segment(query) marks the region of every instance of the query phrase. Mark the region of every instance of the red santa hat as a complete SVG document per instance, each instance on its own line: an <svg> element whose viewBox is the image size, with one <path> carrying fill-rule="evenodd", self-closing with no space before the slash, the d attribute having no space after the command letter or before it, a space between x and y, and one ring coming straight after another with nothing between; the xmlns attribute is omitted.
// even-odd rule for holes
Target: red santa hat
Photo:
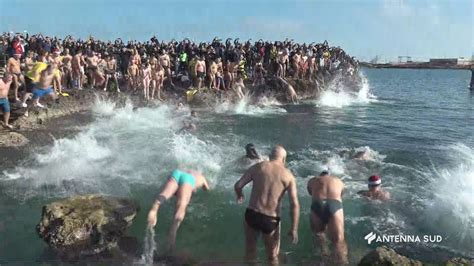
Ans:
<svg viewBox="0 0 474 266"><path fill-rule="evenodd" d="M373 175L369 177L368 181L368 185L371 186L377 186L381 184L381 180L380 176L374 175Z"/></svg>

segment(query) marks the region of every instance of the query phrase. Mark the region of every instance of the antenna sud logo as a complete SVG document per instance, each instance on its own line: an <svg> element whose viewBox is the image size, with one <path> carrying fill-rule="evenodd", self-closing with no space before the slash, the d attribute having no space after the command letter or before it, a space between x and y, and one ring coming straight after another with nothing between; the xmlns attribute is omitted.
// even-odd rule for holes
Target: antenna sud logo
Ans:
<svg viewBox="0 0 474 266"><path fill-rule="evenodd" d="M371 232L365 236L364 237L364 238L367 242L369 245L373 242L380 243L439 243L443 240L442 236L438 235L425 235L421 236L415 235L378 235L372 232Z"/></svg>

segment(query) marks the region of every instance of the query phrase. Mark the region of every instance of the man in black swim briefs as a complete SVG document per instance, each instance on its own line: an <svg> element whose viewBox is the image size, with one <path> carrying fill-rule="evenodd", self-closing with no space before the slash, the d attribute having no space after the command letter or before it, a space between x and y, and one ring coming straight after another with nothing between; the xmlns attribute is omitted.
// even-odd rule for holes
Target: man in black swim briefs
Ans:
<svg viewBox="0 0 474 266"><path fill-rule="evenodd" d="M270 161L264 161L256 164L246 171L246 172L234 186L238 202L242 203L244 199L242 188L252 181L253 184L249 204L245 213L245 223L244 221L246 240L246 259L252 261L256 259L256 250L257 239L260 233L262 233L266 252L269 263L273 265L278 263L278 259L280 244L280 212L281 202L284 193L288 191L290 202L292 226L288 234L291 238L294 245L298 240L299 204L297 194L296 180L290 171L285 167L286 157L286 150L281 146L276 146L273 150L270 156Z"/></svg>
<svg viewBox="0 0 474 266"><path fill-rule="evenodd" d="M326 226L328 229L329 236L333 245L332 255L334 255L330 261L336 265L342 265L347 264L347 246L344 237L344 217L342 203L342 195L344 188L344 184L339 178L329 175L328 171L323 171L320 176L311 178L308 182L307 188L308 192L312 197L312 201L310 219L311 228L321 246L323 256L327 256L326 238L325 236Z"/></svg>

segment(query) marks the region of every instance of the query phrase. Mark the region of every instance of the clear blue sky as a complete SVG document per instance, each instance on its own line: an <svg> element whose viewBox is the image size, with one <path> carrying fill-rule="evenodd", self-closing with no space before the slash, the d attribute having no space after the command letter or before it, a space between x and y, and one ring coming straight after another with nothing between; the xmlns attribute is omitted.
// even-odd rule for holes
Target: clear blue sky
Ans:
<svg viewBox="0 0 474 266"><path fill-rule="evenodd" d="M0 0L0 31L18 31L41 32L47 34L64 36L70 34L84 38L90 34L99 38L110 39L121 37L125 40L133 39L144 40L155 34L161 39L169 40L173 38L180 39L186 37L196 40L211 40L215 36L257 40L261 38L275 40L288 37L301 42L322 41L326 39L333 45L339 45L349 53L363 59L369 59L377 55L387 59L395 59L399 55L410 55L417 59L424 59L432 57L470 57L474 52L474 0L292 0L243 1L233 0L164 0Z"/></svg>

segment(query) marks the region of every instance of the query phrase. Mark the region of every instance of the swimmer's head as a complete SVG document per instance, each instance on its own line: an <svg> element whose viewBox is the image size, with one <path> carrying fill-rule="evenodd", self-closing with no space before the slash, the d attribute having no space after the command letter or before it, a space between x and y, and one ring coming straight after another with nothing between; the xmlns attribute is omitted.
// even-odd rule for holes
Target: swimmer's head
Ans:
<svg viewBox="0 0 474 266"><path fill-rule="evenodd" d="M374 175L373 175L369 177L368 182L368 186L369 188L373 187L377 187L377 186L381 185L381 180L380 176Z"/></svg>
<svg viewBox="0 0 474 266"><path fill-rule="evenodd" d="M283 146L279 145L276 145L273 149L270 155L270 158L269 158L271 161L280 160L284 163L286 162L287 153Z"/></svg>
<svg viewBox="0 0 474 266"><path fill-rule="evenodd" d="M257 152L255 148L254 144L250 143L245 146L246 153L246 157L250 158L251 159L259 159L260 157Z"/></svg>
<svg viewBox="0 0 474 266"><path fill-rule="evenodd" d="M319 176L324 176L329 175L329 172L326 170L325 170L321 172Z"/></svg>
<svg viewBox="0 0 474 266"><path fill-rule="evenodd" d="M191 111L191 116L193 117L197 117L197 112L194 110Z"/></svg>

